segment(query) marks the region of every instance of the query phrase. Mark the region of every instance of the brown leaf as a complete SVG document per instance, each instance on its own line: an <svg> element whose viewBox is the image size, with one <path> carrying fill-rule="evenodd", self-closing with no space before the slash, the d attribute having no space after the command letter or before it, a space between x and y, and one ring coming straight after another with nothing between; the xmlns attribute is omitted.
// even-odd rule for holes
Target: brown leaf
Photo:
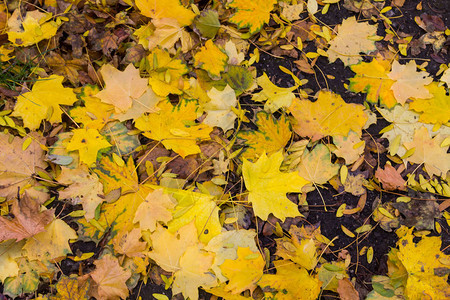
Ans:
<svg viewBox="0 0 450 300"><path fill-rule="evenodd" d="M383 187L387 190L406 190L406 182L394 167L388 164L386 164L384 170L380 168L378 168L375 174L376 178L382 183Z"/></svg>
<svg viewBox="0 0 450 300"><path fill-rule="evenodd" d="M349 278L343 278L345 279L340 279L338 282L337 293L338 291L341 300L359 300L359 294L356 290L353 285L348 279Z"/></svg>
<svg viewBox="0 0 450 300"><path fill-rule="evenodd" d="M129 294L128 288L125 283L131 276L131 272L122 268L119 264L117 258L109 254L107 254L100 259L95 262L96 270L90 274L92 278L97 285L97 299L116 299L120 298L125 299Z"/></svg>
<svg viewBox="0 0 450 300"><path fill-rule="evenodd" d="M40 232L44 231L44 227L54 218L54 211L53 209L40 212L40 206L37 201L25 194L22 199L13 202L11 211L15 218L0 217L0 242L5 240L14 239L17 241L30 237Z"/></svg>

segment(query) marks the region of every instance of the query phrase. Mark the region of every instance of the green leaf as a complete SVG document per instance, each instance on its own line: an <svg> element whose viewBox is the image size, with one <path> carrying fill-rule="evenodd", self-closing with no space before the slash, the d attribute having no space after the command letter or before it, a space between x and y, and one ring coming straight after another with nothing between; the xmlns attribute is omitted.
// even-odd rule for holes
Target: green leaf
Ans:
<svg viewBox="0 0 450 300"><path fill-rule="evenodd" d="M203 37L212 39L213 38L214 38L218 31L221 25L219 20L217 11L211 10L205 10L201 12L200 16L197 16L194 21L194 25L195 27L200 33Z"/></svg>

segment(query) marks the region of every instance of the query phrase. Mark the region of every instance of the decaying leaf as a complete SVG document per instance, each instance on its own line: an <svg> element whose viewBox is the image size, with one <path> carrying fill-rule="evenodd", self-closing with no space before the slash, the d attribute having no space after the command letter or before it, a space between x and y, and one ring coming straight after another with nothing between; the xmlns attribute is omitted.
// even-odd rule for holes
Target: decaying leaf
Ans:
<svg viewBox="0 0 450 300"><path fill-rule="evenodd" d="M23 190L27 185L32 186L37 182L31 177L41 168L43 169L47 167L47 163L43 161L44 155L44 150L39 146L44 142L43 137L36 133L30 133L29 138L12 137L14 136L0 132L0 197L5 197L11 199L17 196L18 189ZM31 196L44 200L48 199L48 195L32 188L27 188L27 193ZM31 142L27 148L23 150L22 145L31 137Z"/></svg>
<svg viewBox="0 0 450 300"><path fill-rule="evenodd" d="M15 239L16 241L20 241L26 238L34 236L39 233L44 231L47 224L53 220L54 216L54 210L47 210L40 213L40 204L34 199L25 194L21 199L13 202L11 211L15 217L11 219L4 216L0 216L0 241L3 241L11 239Z"/></svg>

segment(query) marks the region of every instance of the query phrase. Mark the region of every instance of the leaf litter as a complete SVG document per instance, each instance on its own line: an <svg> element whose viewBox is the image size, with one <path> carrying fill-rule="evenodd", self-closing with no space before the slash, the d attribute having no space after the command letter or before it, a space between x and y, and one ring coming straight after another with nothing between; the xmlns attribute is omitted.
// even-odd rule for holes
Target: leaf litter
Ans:
<svg viewBox="0 0 450 300"><path fill-rule="evenodd" d="M1 296L16 299L121 299L141 297L151 299L220 297L224 299L311 299L331 297L345 299L442 299L450 298L448 246L450 175L449 18L437 11L447 9L437 0L427 6L420 1L294 0L209 2L169 0L74 1L54 0L23 2L14 0L0 4L0 28L5 35L0 44L0 109L0 272Z"/></svg>

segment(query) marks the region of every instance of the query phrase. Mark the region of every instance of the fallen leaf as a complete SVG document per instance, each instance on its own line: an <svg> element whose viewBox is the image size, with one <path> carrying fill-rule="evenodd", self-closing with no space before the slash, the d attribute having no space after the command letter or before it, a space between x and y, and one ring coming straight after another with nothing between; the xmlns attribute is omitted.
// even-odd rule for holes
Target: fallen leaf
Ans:
<svg viewBox="0 0 450 300"><path fill-rule="evenodd" d="M220 266L222 274L230 280L225 287L225 291L230 291L234 294L239 294L246 290L254 291L257 286L256 284L263 274L265 263L263 258L259 251L254 252L249 248L237 247L237 258L233 260L231 259L226 259Z"/></svg>
<svg viewBox="0 0 450 300"><path fill-rule="evenodd" d="M306 270L289 261L279 260L273 262L277 270L277 274L264 274L258 284L262 288L267 287L267 286L277 290L276 298L280 300L288 300L292 299L305 300L316 299L319 295L322 283L317 277L309 274ZM271 297L272 293L268 292L267 296Z"/></svg>
<svg viewBox="0 0 450 300"><path fill-rule="evenodd" d="M410 109L420 113L419 121L426 123L437 124L447 124L450 120L450 95L448 95L444 86L439 86L437 82L434 82L426 87L429 91L432 96L430 99L418 99L414 97L412 102L410 105Z"/></svg>
<svg viewBox="0 0 450 300"><path fill-rule="evenodd" d="M312 270L316 266L318 261L316 245L312 238L305 238L301 239L295 235L292 235L291 238L283 237L285 238L276 239L277 247L276 255L285 259L290 260L296 263L302 267L308 270Z"/></svg>
<svg viewBox="0 0 450 300"><path fill-rule="evenodd" d="M329 61L332 62L339 58L343 62L345 66L356 64L363 60L359 52L368 53L377 49L374 41L369 38L376 37L377 27L376 25L371 25L367 22L357 22L356 17L350 17L343 20L341 24L337 26L337 36L330 41L330 45L327 51Z"/></svg>
<svg viewBox="0 0 450 300"><path fill-rule="evenodd" d="M31 91L20 95L17 100L12 116L22 117L25 126L31 130L34 130L38 128L42 120L47 120L51 123L61 122L61 115L63 111L59 105L72 105L77 99L75 94L71 88L65 88L62 84L64 77L56 75L52 75L46 78L39 78L35 83Z"/></svg>
<svg viewBox="0 0 450 300"><path fill-rule="evenodd" d="M411 97L423 99L427 99L432 97L432 94L424 87L433 81L433 78L428 76L430 73L423 71L417 73L417 68L416 64L414 60L409 61L406 65L401 65L398 61L394 60L392 66L391 72L387 74L390 79L396 81L392 84L391 89L393 92L398 103L403 104Z"/></svg>
<svg viewBox="0 0 450 300"><path fill-rule="evenodd" d="M333 137L333 142L336 147L336 149L332 152L337 156L345 159L345 164L348 165L354 163L364 153L365 145L365 141L361 140L355 132L350 131L348 136L337 136Z"/></svg>
<svg viewBox="0 0 450 300"><path fill-rule="evenodd" d="M265 72L263 75L257 78L257 84L262 87L263 90L259 93L254 93L251 100L259 102L266 101L264 108L267 112L272 113L280 108L284 107L286 108L290 106L295 98L295 95L291 92L299 87L295 86L288 88L281 88L273 84L268 77Z"/></svg>
<svg viewBox="0 0 450 300"><path fill-rule="evenodd" d="M237 135L238 138L244 140L246 147L241 157L247 159L254 161L264 152L270 155L280 150L288 143L291 138L292 134L289 121L286 115L284 114L277 120L274 116L264 111L261 111L256 113L254 125L258 126L258 130L253 130L239 131Z"/></svg>
<svg viewBox="0 0 450 300"><path fill-rule="evenodd" d="M114 246L114 250L118 253L125 255L129 257L144 257L143 251L147 248L147 242L141 242L140 240L142 236L140 228L135 228L130 231L121 231L113 238L112 242Z"/></svg>
<svg viewBox="0 0 450 300"><path fill-rule="evenodd" d="M384 170L380 168L377 169L375 173L375 177L383 184L383 188L387 190L406 190L406 182L394 167L388 164L386 164Z"/></svg>
<svg viewBox="0 0 450 300"><path fill-rule="evenodd" d="M267 220L270 213L283 221L288 217L292 217L301 216L298 210L298 206L286 197L286 193L300 193L302 187L309 182L297 174L297 172L286 173L282 173L279 169L283 160L282 151L278 151L268 157L265 153L254 163L244 159L242 173L246 187L249 192L248 196L248 200L252 205L255 215L259 217L263 220Z"/></svg>
<svg viewBox="0 0 450 300"><path fill-rule="evenodd" d="M67 254L72 253L72 251L69 245L69 240L78 238L78 237L75 231L61 219L54 219L52 222L45 226L45 230L34 235L32 239L28 239L23 248L26 252L29 259L33 260L48 261L59 261L64 258Z"/></svg>
<svg viewBox="0 0 450 300"><path fill-rule="evenodd" d="M254 1L250 2L245 0L234 0L228 5L232 8L235 8L236 10L235 14L228 20L235 24L240 28L249 28L249 33L252 34L259 32L264 24L269 22L270 18L270 13L273 9L275 3L277 2L274 0L262 0Z"/></svg>
<svg viewBox="0 0 450 300"><path fill-rule="evenodd" d="M170 233L167 229L158 224L156 230L151 235L152 245L152 249L147 255L156 262L160 267L169 272L175 272L180 269L180 265L179 260L188 247L193 246L199 243L197 236L197 230L194 223L192 222L184 226L174 233Z"/></svg>
<svg viewBox="0 0 450 300"><path fill-rule="evenodd" d="M397 103L397 101L391 88L394 83L394 80L388 78L388 73L391 67L391 61L380 58L374 58L370 63L363 62L350 66L351 70L356 73L354 77L349 79L349 91L367 93L366 99L368 102L376 104L380 101L380 104L385 106L390 109Z"/></svg>
<svg viewBox="0 0 450 300"><path fill-rule="evenodd" d="M172 288L173 294L182 293L184 297L194 300L198 300L198 288L201 287L207 288L217 285L215 276L209 272L211 266L215 255L201 249L198 245L194 246L189 246L179 260L179 269L174 274L175 277Z"/></svg>
<svg viewBox="0 0 450 300"><path fill-rule="evenodd" d="M448 147L440 147L443 139L440 135L431 138L428 131L425 127L415 130L413 142L404 143L405 147L409 150L413 148L415 149L413 154L404 160L413 163L424 164L425 169L430 176L437 175L439 176L444 175L450 170L450 155L447 151Z"/></svg>
<svg viewBox="0 0 450 300"><path fill-rule="evenodd" d="M140 77L139 70L135 68L132 64L129 64L124 71L121 71L109 64L106 64L101 67L99 71L105 83L105 88L95 95L102 100L102 102L114 105L116 113L123 113L131 108L133 101L140 98L148 88L148 84L147 79Z"/></svg>
<svg viewBox="0 0 450 300"><path fill-rule="evenodd" d="M31 132L27 138L13 137L13 136L2 132L0 135L0 197L5 197L9 199L16 197L19 189L22 190L28 185L33 186L37 184L33 176L40 168L44 169L48 166L44 159L44 150L40 147L44 142L43 137L35 132ZM44 201L49 198L47 195L32 188L26 188L27 193L32 196ZM32 140L27 148L23 150L22 146L28 138Z"/></svg>
<svg viewBox="0 0 450 300"><path fill-rule="evenodd" d="M158 112L143 116L137 119L135 123L137 128L143 131L144 136L154 140L161 141L166 148L174 151L184 158L188 155L200 153L200 149L197 144L197 141L210 140L209 134L213 129L205 124L194 123L197 116L196 111L198 107L197 102L184 100L174 107L169 101L159 103L157 107L161 110Z"/></svg>
<svg viewBox="0 0 450 300"><path fill-rule="evenodd" d="M11 239L15 239L17 242L23 239L31 237L45 230L45 226L53 220L54 216L54 210L48 210L41 212L40 209L40 204L34 199L25 194L20 200L13 201L11 211L14 216L12 219L4 216L0 216L0 241L3 241Z"/></svg>
<svg viewBox="0 0 450 300"><path fill-rule="evenodd" d="M116 299L119 297L125 299L129 294L128 288L125 283L131 276L131 272L122 268L119 264L118 260L113 255L107 254L100 259L95 261L96 269L89 274L94 282L97 284L97 293L100 299Z"/></svg>
<svg viewBox="0 0 450 300"><path fill-rule="evenodd" d="M86 166L83 165L76 169L71 169L63 167L62 166L60 175L56 179L59 183L70 186L59 193L60 199L71 199L74 205L81 203L85 212L85 217L88 221L94 217L97 206L104 201L103 186L99 181L97 174L90 174Z"/></svg>
<svg viewBox="0 0 450 300"><path fill-rule="evenodd" d="M234 230L222 232L211 239L208 244L205 248L207 251L215 253L213 264L211 268L214 272L217 278L221 283L227 281L227 278L223 275L220 267L225 260L234 260L238 258L237 249L240 248L247 248L254 252L258 252L258 248L255 243L256 231L250 230L238 229L240 230Z"/></svg>
<svg viewBox="0 0 450 300"><path fill-rule="evenodd" d="M234 127L234 122L237 117L232 109L237 105L237 101L235 92L228 84L223 91L219 91L213 87L207 94L211 100L211 101L204 105L204 109L207 113L206 117L202 122L212 127L216 126L222 128L224 132L228 131Z"/></svg>
<svg viewBox="0 0 450 300"><path fill-rule="evenodd" d="M73 151L77 150L80 158L80 162L85 163L89 167L96 162L98 153L99 150L110 147L112 145L95 129L78 128L80 129L73 129L73 136L65 148L69 151Z"/></svg>
<svg viewBox="0 0 450 300"><path fill-rule="evenodd" d="M343 278L345 279L340 279L338 282L337 293L338 291L341 300L359 300L360 298L358 291L355 288L348 278Z"/></svg>
<svg viewBox="0 0 450 300"><path fill-rule="evenodd" d="M340 165L332 163L330 150L326 146L322 144L317 144L311 151L305 150L302 156L301 162L297 168L299 175L303 178L312 183L319 184L324 184L330 179L337 174L340 167Z"/></svg>
<svg viewBox="0 0 450 300"><path fill-rule="evenodd" d="M188 26L192 24L195 14L190 10L181 5L179 0L160 0L156 1L152 0L136 0L135 3L138 8L144 16L155 19L170 18L176 19L180 24L182 26Z"/></svg>
<svg viewBox="0 0 450 300"><path fill-rule="evenodd" d="M55 36L59 26L56 22L51 20L53 14L49 13L44 13L38 10L31 11L27 11L24 17L21 16L21 9L16 9L10 17L7 22L9 29L7 32L9 41L10 41L16 46L26 47L31 46L45 39L48 39Z"/></svg>
<svg viewBox="0 0 450 300"><path fill-rule="evenodd" d="M180 59L171 57L168 51L166 51L156 48L147 56L148 64L146 68L149 75L149 83L155 93L160 96L167 96L170 94L181 94L184 87L183 75L185 75L188 71L186 64Z"/></svg>
<svg viewBox="0 0 450 300"><path fill-rule="evenodd" d="M82 283L75 277L70 277L62 276L59 280L56 285L56 289L57 293L56 297L60 300L87 300L89 299L88 295L89 285L87 281Z"/></svg>
<svg viewBox="0 0 450 300"><path fill-rule="evenodd" d="M195 66L205 70L213 77L219 77L221 72L224 71L225 66L227 65L228 57L217 45L215 45L211 39L206 41L205 46L201 47L199 52L194 55Z"/></svg>
<svg viewBox="0 0 450 300"><path fill-rule="evenodd" d="M135 223L139 222L139 226L141 230L150 230L152 233L156 228L158 221L160 221L166 224L172 219L172 212L176 205L175 200L172 200L171 196L165 193L163 189L158 189L149 193L146 198L139 206L134 217L133 222Z"/></svg>
<svg viewBox="0 0 450 300"><path fill-rule="evenodd" d="M358 134L358 138L361 134L361 130L368 118L362 105L345 103L341 96L330 91L319 91L317 102L312 102L308 100L295 99L289 109L295 118L296 124L292 124L295 132L302 136L306 136L311 137L313 141L320 139L325 136L347 136L350 130Z"/></svg>

